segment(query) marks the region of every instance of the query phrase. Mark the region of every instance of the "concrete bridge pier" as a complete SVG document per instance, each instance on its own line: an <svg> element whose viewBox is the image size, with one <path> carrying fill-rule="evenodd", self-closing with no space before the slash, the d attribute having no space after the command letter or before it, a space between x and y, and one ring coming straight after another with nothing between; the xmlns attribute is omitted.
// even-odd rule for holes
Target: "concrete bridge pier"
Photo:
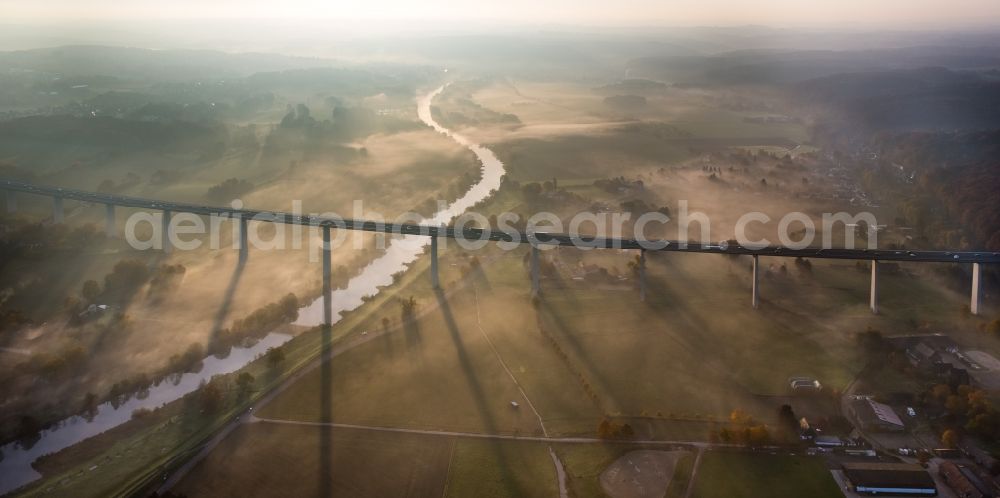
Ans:
<svg viewBox="0 0 1000 498"><path fill-rule="evenodd" d="M161 223L161 231L162 249L164 253L169 254L172 252L172 248L169 237L170 233L169 227L172 214L169 210L164 210L162 214Z"/></svg>
<svg viewBox="0 0 1000 498"><path fill-rule="evenodd" d="M241 216L238 220L238 229L239 261L241 264L246 262L248 258L248 220Z"/></svg>
<svg viewBox="0 0 1000 498"><path fill-rule="evenodd" d="M8 214L12 214L17 212L17 203L16 192L12 190L5 190L6 206L6 210Z"/></svg>
<svg viewBox="0 0 1000 498"><path fill-rule="evenodd" d="M116 216L115 207L113 204L105 204L106 216L106 235L108 238L112 238L116 237L116 223L115 214Z"/></svg>
<svg viewBox="0 0 1000 498"><path fill-rule="evenodd" d="M332 325L332 306L331 283L331 249L330 226L322 226L322 233L323 246L322 250L323 282L323 324L328 327Z"/></svg>
<svg viewBox="0 0 1000 498"><path fill-rule="evenodd" d="M64 222L63 198L56 195L53 199L53 223L60 224Z"/></svg>
<svg viewBox="0 0 1000 498"><path fill-rule="evenodd" d="M759 256L755 254L752 256L753 260L752 267L752 305L754 309L758 309L760 300L759 287L759 271L760 267L759 260Z"/></svg>
<svg viewBox="0 0 1000 498"><path fill-rule="evenodd" d="M438 237L432 235L431 240L430 248L431 266L430 273L431 271L432 289L440 289L439 274L438 249Z"/></svg>
<svg viewBox="0 0 1000 498"><path fill-rule="evenodd" d="M641 302L646 302L646 257L644 249L640 251L638 262L638 273L640 297Z"/></svg>
<svg viewBox="0 0 1000 498"><path fill-rule="evenodd" d="M537 297L540 293L539 259L539 248L533 244L531 246L530 266L532 290L531 291L532 297Z"/></svg>
<svg viewBox="0 0 1000 498"><path fill-rule="evenodd" d="M973 315L979 315L982 303L982 288L981 267L981 263L973 263L972 283L971 296L970 310Z"/></svg>
<svg viewBox="0 0 1000 498"><path fill-rule="evenodd" d="M878 281L880 264L878 260L872 260L871 272L870 295L870 308L873 314L878 314L879 310L878 299L878 291L879 285Z"/></svg>

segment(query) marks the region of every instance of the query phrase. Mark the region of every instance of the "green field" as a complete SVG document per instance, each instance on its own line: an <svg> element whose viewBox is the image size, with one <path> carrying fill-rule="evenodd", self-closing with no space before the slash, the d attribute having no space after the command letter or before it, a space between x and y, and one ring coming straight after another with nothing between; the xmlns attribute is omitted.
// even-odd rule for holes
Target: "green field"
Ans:
<svg viewBox="0 0 1000 498"><path fill-rule="evenodd" d="M707 437L714 421L724 421L732 409L741 408L770 423L780 402L770 400L771 395L787 401L786 378L801 375L815 376L831 389L843 389L862 366L852 334L872 324L888 333L906 329L916 302L924 301L944 314L949 301L932 305L939 294L922 280L903 276L885 276L883 314L874 318L865 306L865 277L818 262L810 275L775 276L763 279L764 303L756 312L749 305L749 272L742 264L711 256L652 255L648 261L649 298L642 304L631 283L595 284L571 280L565 274L542 279L543 293L537 304L531 304L521 250L508 253L493 250L478 254L483 270L447 288L447 300L429 291L422 277L399 295L414 295L422 312L419 319L394 332L342 354L332 361L330 382L325 384L318 371L309 374L262 409L261 417L308 421L324 419L318 402L326 384L331 391L333 422L438 430L517 434L541 434L539 425L501 360L524 390L551 435L592 435L602 416L609 415L629 421L642 436L695 441ZM382 317L398 320L399 307L390 300L354 329L379 330ZM624 268L630 256L611 252L586 254L589 263ZM805 399L791 402L806 411L825 404ZM557 252L543 255L558 262L565 258ZM522 407L513 410L509 401L517 401ZM449 252L450 261L465 261Z"/></svg>
<svg viewBox="0 0 1000 498"><path fill-rule="evenodd" d="M695 459L695 455L691 454L683 456L679 459L674 470L674 474L666 493L665 498L682 498L686 496L687 491L691 485L691 480Z"/></svg>
<svg viewBox="0 0 1000 498"><path fill-rule="evenodd" d="M495 497L550 496L557 493L556 473L545 444L513 441L489 441L335 428L331 430L315 427L258 423L241 427L221 444L178 485L175 491L192 497L207 496L244 496L248 494L295 496L313 496L331 493L335 496L472 496Z"/></svg>
<svg viewBox="0 0 1000 498"><path fill-rule="evenodd" d="M574 391L560 392L556 386L574 385L534 328L531 314L521 312L531 308L522 292L506 284L488 261L485 275L467 280L448 297L439 299L434 293L415 293L424 316L398 332L383 336L339 356L331 363L332 417L336 422L426 429L518 434L541 434L539 425L516 386L503 369L478 325L482 324L502 355L512 358L510 366L517 376L530 380L540 378L550 379L546 389L558 394L546 398L539 408L543 413L550 406L559 406L560 412L585 414L588 407ZM319 420L324 416L317 401L324 383L319 371L310 374L261 410L260 416L298 420ZM372 332L380 328L380 316L398 320L398 305L390 301L370 323ZM497 263L508 277L512 274L510 257ZM516 401L524 408L512 409L510 401ZM481 317L477 317L477 297L480 302ZM532 393L533 384L524 385Z"/></svg>
<svg viewBox="0 0 1000 498"><path fill-rule="evenodd" d="M708 451L702 457L694 483L693 498L733 498L744 497L799 498L803 497L818 498L839 498L843 495L821 458L718 451Z"/></svg>
<svg viewBox="0 0 1000 498"><path fill-rule="evenodd" d="M276 496L332 496L379 496L441 496L448 474L453 442L449 439L362 431L335 430L328 432L318 428L264 424L245 425L228 438L190 473L174 491L193 497L265 495Z"/></svg>
<svg viewBox="0 0 1000 498"><path fill-rule="evenodd" d="M403 496L498 497L551 496L558 494L557 476L546 443L524 441L500 441L335 428L265 423L245 425L219 446L182 481L174 491L193 497L208 496L234 496L252 493L309 496L330 489L335 495L368 496ZM566 469L568 495L579 498L606 496L598 479L602 471L624 453L643 447L624 443L603 444L557 444L552 446ZM693 452L679 459L667 496L682 497L688 485L694 457ZM327 472L321 470L327 466L333 470ZM276 468L288 470L275 473Z"/></svg>
<svg viewBox="0 0 1000 498"><path fill-rule="evenodd" d="M545 444L508 441L498 441L456 440L448 479L446 496L460 498L472 496L481 497L546 497L558 495L558 486L555 468Z"/></svg>
<svg viewBox="0 0 1000 498"><path fill-rule="evenodd" d="M606 444L587 444L585 445L557 445L555 449L564 466L567 477L567 487L574 497L604 496L598 477L605 469L609 465L632 448L626 445Z"/></svg>

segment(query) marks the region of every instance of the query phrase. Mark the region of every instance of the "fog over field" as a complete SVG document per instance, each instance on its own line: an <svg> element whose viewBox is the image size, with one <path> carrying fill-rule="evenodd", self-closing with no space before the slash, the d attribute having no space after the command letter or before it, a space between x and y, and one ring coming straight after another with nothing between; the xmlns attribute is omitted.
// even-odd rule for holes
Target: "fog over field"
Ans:
<svg viewBox="0 0 1000 498"><path fill-rule="evenodd" d="M1000 279L1000 9L992 2L677 2L374 2L348 7L317 2L0 2L0 433L0 496L668 496L855 496L873 475L954 497L970 486L985 495L1000 492Z"/></svg>

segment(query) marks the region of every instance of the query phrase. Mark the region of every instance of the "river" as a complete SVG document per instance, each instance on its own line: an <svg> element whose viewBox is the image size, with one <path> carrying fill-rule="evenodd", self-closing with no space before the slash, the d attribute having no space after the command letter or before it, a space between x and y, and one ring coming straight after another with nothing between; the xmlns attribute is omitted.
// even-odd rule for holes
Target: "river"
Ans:
<svg viewBox="0 0 1000 498"><path fill-rule="evenodd" d="M40 478L40 474L30 466L40 456L58 451L115 427L129 420L136 409L143 408L152 409L173 401L197 389L201 382L216 375L230 373L238 370L271 347L279 346L292 338L288 334L271 333L251 347L234 347L229 355L223 359L210 356L204 359L200 372L183 374L174 382L166 380L148 390L148 394L141 398L133 397L116 407L109 403L100 404L92 418L75 416L58 423L49 429L42 431L38 440L28 448L12 443L0 447L0 494L6 493ZM343 312L352 310L363 304L363 297L377 294L380 288L393 283L393 275L404 270L422 254L430 238L417 236L403 236L392 240L383 254L368 265L343 288L332 292L334 323L339 320ZM461 197L424 222L435 225L445 224L481 201L487 199L500 185L504 171L503 165L492 151L450 131L433 120L430 103L446 88L442 86L417 99L419 119L438 132L444 134L473 152L481 163L482 178ZM313 326L321 324L323 315L322 297L299 310L298 325Z"/></svg>
<svg viewBox="0 0 1000 498"><path fill-rule="evenodd" d="M338 320L342 312L353 310L363 303L362 297L376 294L379 288L392 284L394 274L404 270L423 253L424 247L430 243L429 237L415 236L404 236L393 239L384 254L364 268L360 274L350 280L346 288L332 291L332 301L334 321ZM436 226L447 223L479 202L489 197L493 191L499 188L504 172L503 164L492 151L448 130L436 122L431 115L431 101L443 90L443 86L418 99L418 117L426 124L471 150L481 163L482 175L480 181L472 186L464 195L423 223ZM323 302L320 298L299 311L298 325L315 326L323 322Z"/></svg>

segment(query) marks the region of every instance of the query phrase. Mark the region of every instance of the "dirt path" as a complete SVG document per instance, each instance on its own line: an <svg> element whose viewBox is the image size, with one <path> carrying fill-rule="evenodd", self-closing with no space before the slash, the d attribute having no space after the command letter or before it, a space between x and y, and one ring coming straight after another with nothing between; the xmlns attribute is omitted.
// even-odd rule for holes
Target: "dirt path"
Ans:
<svg viewBox="0 0 1000 498"><path fill-rule="evenodd" d="M482 325L478 295L478 290L473 283L473 293L476 307L477 327L484 337L502 367L515 385L533 413L536 417L541 428L544 436L549 437L545 427L541 416L520 384L496 348L493 342L485 330Z"/></svg>
<svg viewBox="0 0 1000 498"><path fill-rule="evenodd" d="M695 486L695 482L697 474L704 451L705 447L699 447L697 454L693 463L691 475L689 479L687 489L684 496L686 498L691 498Z"/></svg>
<svg viewBox="0 0 1000 498"><path fill-rule="evenodd" d="M275 419L253 416L247 418L246 423L261 423L319 427L325 426L335 428L435 436L496 440L509 440L550 443L583 444L599 444L606 445L610 443L641 445L687 446L699 448L721 447L736 448L745 448L745 445L734 444L712 443L701 441L662 440L613 440L585 437L556 437L526 436L507 434L492 434L454 431L445 431L374 426L327 422L315 422Z"/></svg>
<svg viewBox="0 0 1000 498"><path fill-rule="evenodd" d="M549 445L548 450L556 470L560 498L568 498L569 496L566 484L566 476L565 469L563 464L554 451Z"/></svg>
<svg viewBox="0 0 1000 498"><path fill-rule="evenodd" d="M476 309L477 326L493 352L501 366L515 385L529 407L536 417L545 438L550 437L540 414L521 385L513 374L495 346L489 335L483 327L482 322L478 297L478 289L473 283L473 291ZM569 498L566 482L566 476L564 466L550 445L548 451L553 461L557 476L560 498Z"/></svg>

